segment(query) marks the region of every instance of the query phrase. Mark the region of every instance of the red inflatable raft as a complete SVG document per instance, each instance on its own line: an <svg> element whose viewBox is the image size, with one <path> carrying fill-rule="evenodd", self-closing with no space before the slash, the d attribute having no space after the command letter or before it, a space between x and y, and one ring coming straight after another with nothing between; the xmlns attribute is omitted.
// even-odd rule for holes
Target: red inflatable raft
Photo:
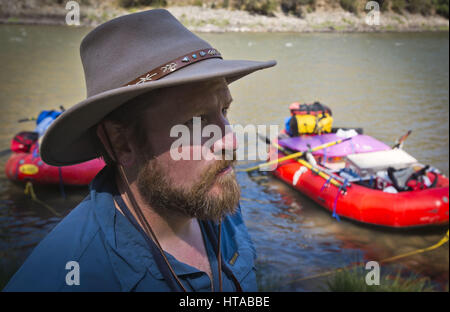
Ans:
<svg viewBox="0 0 450 312"><path fill-rule="evenodd" d="M436 171L424 171L429 181L433 181L432 186L424 187L416 187L407 191L387 192L387 188L368 187L368 182L360 183L356 181L349 183L339 175L339 171L332 167L346 157L334 157L337 162L333 163L333 159L327 159L326 165L330 163L330 167L324 165L323 158L324 151L313 154L318 163L314 165L316 172L296 160L288 160L280 163L272 174L284 181L328 210L337 218L341 217L365 223L382 226L400 228L449 224L449 179ZM270 153L278 153L279 158L288 155L274 148ZM417 163L414 168L424 168L425 166ZM330 183L330 177L334 178L336 183ZM379 151L373 153L389 153L389 151Z"/></svg>
<svg viewBox="0 0 450 312"><path fill-rule="evenodd" d="M61 167L50 166L44 163L39 155L37 136L32 135L36 132L21 132L12 141L11 148L13 152L5 166L5 172L7 177L13 181L25 182L30 181L36 184L49 184L76 185L80 186L89 184L96 175L105 165L103 161L99 159L92 160L79 164Z"/></svg>

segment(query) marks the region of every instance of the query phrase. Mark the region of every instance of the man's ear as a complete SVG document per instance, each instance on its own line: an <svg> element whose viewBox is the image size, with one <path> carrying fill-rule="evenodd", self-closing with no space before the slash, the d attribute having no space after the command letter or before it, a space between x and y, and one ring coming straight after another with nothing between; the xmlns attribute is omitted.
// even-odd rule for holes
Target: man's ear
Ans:
<svg viewBox="0 0 450 312"><path fill-rule="evenodd" d="M135 156L129 144L129 141L126 135L126 131L119 126L110 121L104 121L97 125L96 133L104 147L109 156L113 161L118 163L126 167L132 166L135 160Z"/></svg>

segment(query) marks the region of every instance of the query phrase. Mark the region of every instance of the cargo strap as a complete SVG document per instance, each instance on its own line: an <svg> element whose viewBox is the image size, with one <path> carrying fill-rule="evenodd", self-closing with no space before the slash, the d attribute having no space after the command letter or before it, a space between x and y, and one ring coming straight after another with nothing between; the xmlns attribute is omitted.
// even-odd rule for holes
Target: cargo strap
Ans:
<svg viewBox="0 0 450 312"><path fill-rule="evenodd" d="M372 187L373 185L374 179L373 175L370 175L369 186Z"/></svg>
<svg viewBox="0 0 450 312"><path fill-rule="evenodd" d="M340 221L340 217L339 216L336 212L337 204L339 196L342 193L346 193L347 191L347 189L348 179L345 179L343 184L339 187L337 194L334 201L333 207L333 211L332 216L338 221Z"/></svg>
<svg viewBox="0 0 450 312"><path fill-rule="evenodd" d="M327 158L327 148L324 148L323 150L324 152L322 161L322 165L325 167L327 160L328 156Z"/></svg>
<svg viewBox="0 0 450 312"><path fill-rule="evenodd" d="M332 179L332 178L331 174L329 177L322 186L320 190L321 193L330 183Z"/></svg>
<svg viewBox="0 0 450 312"><path fill-rule="evenodd" d="M352 150L352 154L355 154L356 152L355 146L352 139L351 141L350 139L350 145Z"/></svg>

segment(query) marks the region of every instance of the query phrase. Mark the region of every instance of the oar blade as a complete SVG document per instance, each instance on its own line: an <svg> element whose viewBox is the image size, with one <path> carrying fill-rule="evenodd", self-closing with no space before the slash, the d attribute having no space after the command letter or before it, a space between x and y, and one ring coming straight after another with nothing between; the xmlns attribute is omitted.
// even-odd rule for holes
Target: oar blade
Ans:
<svg viewBox="0 0 450 312"><path fill-rule="evenodd" d="M0 151L0 157L1 157L11 154L12 150L10 149L5 149L7 150Z"/></svg>

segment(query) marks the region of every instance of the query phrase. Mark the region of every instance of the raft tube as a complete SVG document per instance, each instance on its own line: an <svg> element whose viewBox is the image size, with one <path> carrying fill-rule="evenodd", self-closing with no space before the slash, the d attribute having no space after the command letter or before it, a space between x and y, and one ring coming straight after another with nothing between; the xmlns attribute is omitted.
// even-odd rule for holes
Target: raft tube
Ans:
<svg viewBox="0 0 450 312"><path fill-rule="evenodd" d="M24 182L30 181L37 184L58 184L79 186L88 185L96 175L106 164L100 159L95 159L75 165L60 167L51 166L44 163L39 156L38 147L38 143L34 144L29 153L12 153L5 166L5 171L7 178L13 181Z"/></svg>
<svg viewBox="0 0 450 312"><path fill-rule="evenodd" d="M280 164L272 173L277 177L331 212L337 219L341 217L360 222L380 226L395 228L402 228L419 227L435 225L444 225L449 223L449 179L443 175L437 174L437 182L435 187L420 190L400 192L394 194L352 183L350 187L342 188L329 183L322 177L314 173L295 160L289 160ZM436 178L432 174L428 173L430 180ZM287 156L280 152L278 157ZM278 151L272 149L272 153Z"/></svg>

